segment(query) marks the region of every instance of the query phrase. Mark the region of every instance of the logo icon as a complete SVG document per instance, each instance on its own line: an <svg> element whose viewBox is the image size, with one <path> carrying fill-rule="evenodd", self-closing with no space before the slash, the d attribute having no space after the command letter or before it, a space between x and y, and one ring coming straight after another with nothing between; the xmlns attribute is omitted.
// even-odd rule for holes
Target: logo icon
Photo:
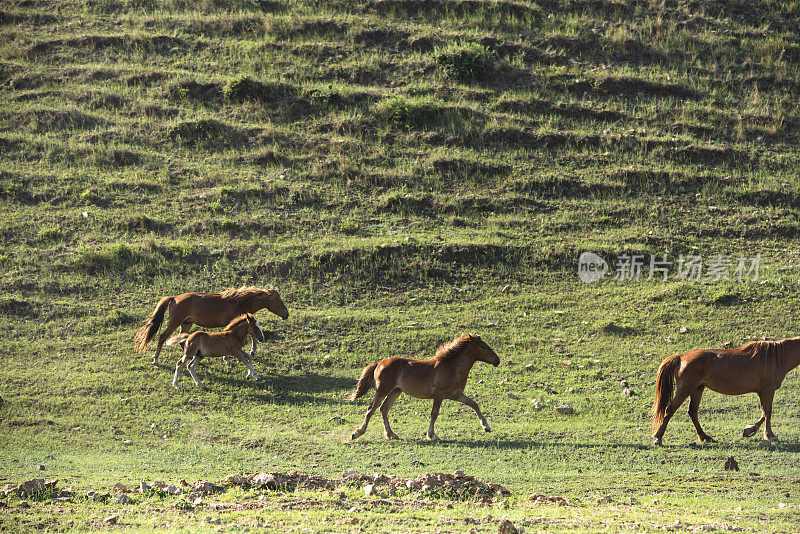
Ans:
<svg viewBox="0 0 800 534"><path fill-rule="evenodd" d="M588 252L582 252L578 260L578 275L581 281L588 284L604 278L608 270L608 265L604 259L595 253L586 251Z"/></svg>

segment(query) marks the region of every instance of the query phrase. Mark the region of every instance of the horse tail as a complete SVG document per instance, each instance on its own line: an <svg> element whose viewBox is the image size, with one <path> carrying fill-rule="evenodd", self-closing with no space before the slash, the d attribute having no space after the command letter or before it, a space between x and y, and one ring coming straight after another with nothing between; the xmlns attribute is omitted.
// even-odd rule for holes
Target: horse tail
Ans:
<svg viewBox="0 0 800 534"><path fill-rule="evenodd" d="M668 405L672 399L675 385L675 374L681 363L681 355L673 355L663 360L657 373L655 396L653 405L650 411L650 415L653 420L653 429L657 431L664 419Z"/></svg>
<svg viewBox="0 0 800 534"><path fill-rule="evenodd" d="M168 339L165 344L169 346L178 344L182 344L190 335L189 333L182 333Z"/></svg>
<svg viewBox="0 0 800 534"><path fill-rule="evenodd" d="M135 352L142 352L146 350L158 331L163 321L164 317L169 305L175 300L174 297L164 297L158 303L153 313L137 332L134 339L135 343Z"/></svg>
<svg viewBox="0 0 800 534"><path fill-rule="evenodd" d="M356 387L356 389L350 396L350 400L355 400L365 395L373 385L374 379L374 372L378 365L378 363L376 362L365 367L362 372Z"/></svg>

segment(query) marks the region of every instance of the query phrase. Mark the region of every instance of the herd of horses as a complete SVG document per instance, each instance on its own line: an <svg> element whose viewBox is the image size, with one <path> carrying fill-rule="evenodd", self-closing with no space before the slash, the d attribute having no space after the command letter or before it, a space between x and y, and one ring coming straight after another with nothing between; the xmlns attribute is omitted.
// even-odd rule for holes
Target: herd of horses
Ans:
<svg viewBox="0 0 800 534"><path fill-rule="evenodd" d="M755 341L734 349L698 349L665 358L657 371L655 397L651 412L654 444L660 445L669 421L686 399L690 399L688 412L700 442L715 442L713 438L704 432L698 420L698 409L705 388L727 395L758 394L762 413L761 418L742 432L745 437L753 436L764 422L764 440L776 439L771 427L773 397L788 372L800 365L800 337L775 341ZM184 353L177 362L172 384L177 389L179 374L185 367L197 386L205 387L195 373L196 365L205 357L236 358L248 367L246 378L259 379L253 367L257 343L264 341L264 334L253 314L264 308L285 320L289 313L276 288L269 286L263 289L248 286L216 294L188 293L162 298L135 336L135 351L140 352L147 350L168 314L169 320L157 343L152 362L155 366L164 345L179 345ZM489 432L490 428L477 403L463 393L470 370L479 361L497 366L500 361L497 355L476 333L460 334L439 348L432 359L422 360L394 357L370 364L363 369L351 399L361 398L374 384L376 392L361 426L352 433L352 440L363 435L372 416L380 408L386 439L399 439L390 427L388 413L401 392L422 399L433 399L433 405L426 438L437 441L434 426L442 401L448 399L463 403L475 411L484 431ZM190 331L193 324L207 329L224 327L221 332ZM249 353L242 350L249 335L253 344ZM169 338L180 327L180 334Z"/></svg>

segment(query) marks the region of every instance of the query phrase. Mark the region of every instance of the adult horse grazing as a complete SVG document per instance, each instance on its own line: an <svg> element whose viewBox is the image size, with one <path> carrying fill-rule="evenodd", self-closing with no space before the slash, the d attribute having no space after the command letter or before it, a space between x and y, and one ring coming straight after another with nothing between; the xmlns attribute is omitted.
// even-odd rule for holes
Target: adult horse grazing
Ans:
<svg viewBox="0 0 800 534"><path fill-rule="evenodd" d="M669 420L688 396L690 400L688 413L693 423L700 441L716 441L703 431L698 420L698 408L705 388L728 395L739 395L747 393L758 393L762 412L761 419L744 429L743 436L748 437L756 433L761 424L765 422L764 437L767 441L775 438L771 428L771 418L774 393L781 385L786 374L800 363L800 337L774 341L761 341L751 342L737 349L696 349L681 355L670 356L661 363L657 375L655 398L650 414L653 418L654 444L660 445Z"/></svg>
<svg viewBox="0 0 800 534"><path fill-rule="evenodd" d="M207 328L215 328L224 326L242 313L253 313L265 307L270 311L285 320L289 314L275 287L268 286L264 289L244 286L238 289L229 289L220 294L198 293L187 293L162 298L158 303L153 313L135 335L135 352L142 352L146 350L158 331L163 321L165 313L169 313L169 320L165 329L160 336L153 357L152 365L157 365L159 356L163 346L170 334L180 327L182 333L188 332L193 324ZM255 356L256 342L254 337L250 355Z"/></svg>
<svg viewBox="0 0 800 534"><path fill-rule="evenodd" d="M255 340L264 341L263 333L258 322L253 315L248 313L234 318L221 333L213 333L198 331L190 334L182 333L170 339L165 343L169 346L178 344L183 347L183 356L177 363L172 384L177 390L179 373L185 366L197 386L205 388L196 375L195 367L203 357L219 357L234 356L247 365L248 369L247 378L259 379L253 368L251 357L241 349L248 334Z"/></svg>
<svg viewBox="0 0 800 534"><path fill-rule="evenodd" d="M434 399L430 422L426 437L430 440L439 440L434 431L434 425L443 399L451 399L467 405L475 411L484 430L489 433L490 428L477 403L463 393L470 370L478 360L497 366L500 361L498 356L478 335L470 333L458 336L451 342L440 347L431 360L422 361L399 357L389 358L365 367L358 382L356 390L351 395L352 401L366 394L374 382L377 392L369 407L363 424L352 433L352 440L364 434L370 419L379 406L383 421L385 435L387 439L400 439L390 428L388 413L396 399L403 392L420 399Z"/></svg>

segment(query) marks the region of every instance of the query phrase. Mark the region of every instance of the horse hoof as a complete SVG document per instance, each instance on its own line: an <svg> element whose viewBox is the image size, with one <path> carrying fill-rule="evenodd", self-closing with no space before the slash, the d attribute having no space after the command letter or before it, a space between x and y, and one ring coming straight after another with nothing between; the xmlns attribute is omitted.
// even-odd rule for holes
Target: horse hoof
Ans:
<svg viewBox="0 0 800 534"><path fill-rule="evenodd" d="M483 430L488 433L491 432L491 428L487 426L486 426L482 428L484 429Z"/></svg>
<svg viewBox="0 0 800 534"><path fill-rule="evenodd" d="M661 446L663 445L662 440L661 438L654 438L653 441L653 445L656 446Z"/></svg>
<svg viewBox="0 0 800 534"><path fill-rule="evenodd" d="M743 437L750 437L754 435L756 431L756 429L745 428L743 431Z"/></svg>
<svg viewBox="0 0 800 534"><path fill-rule="evenodd" d="M432 435L428 434L426 434L426 438L430 441L440 441L440 439L437 435L433 434Z"/></svg>
<svg viewBox="0 0 800 534"><path fill-rule="evenodd" d="M393 433L389 434L386 434L385 436L387 440L399 440L401 439L397 434Z"/></svg>

